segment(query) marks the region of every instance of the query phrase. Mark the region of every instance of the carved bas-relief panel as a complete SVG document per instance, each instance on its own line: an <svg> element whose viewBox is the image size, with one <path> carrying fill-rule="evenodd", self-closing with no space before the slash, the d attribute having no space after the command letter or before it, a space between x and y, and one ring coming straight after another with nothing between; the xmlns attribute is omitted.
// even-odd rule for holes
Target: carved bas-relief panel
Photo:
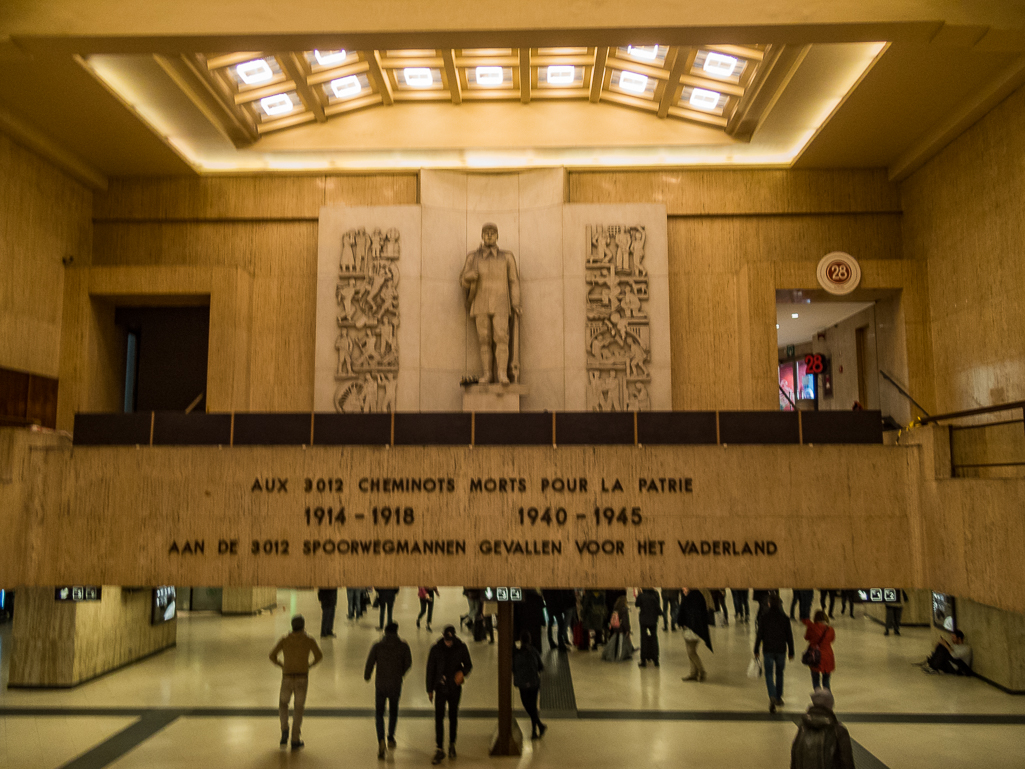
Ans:
<svg viewBox="0 0 1025 769"><path fill-rule="evenodd" d="M651 341L648 305L648 273L645 263L646 228L641 225L587 225L585 273L586 289L586 324L585 331L587 383L586 408L591 411L635 411L651 409Z"/></svg>
<svg viewBox="0 0 1025 769"><path fill-rule="evenodd" d="M395 410L399 364L398 334L399 320L399 276L398 261L401 254L401 238L399 230L393 227L385 230L358 228L346 230L341 237L335 293L337 331L334 346L337 353L337 367L334 374L336 384L333 402L337 412L365 413Z"/></svg>

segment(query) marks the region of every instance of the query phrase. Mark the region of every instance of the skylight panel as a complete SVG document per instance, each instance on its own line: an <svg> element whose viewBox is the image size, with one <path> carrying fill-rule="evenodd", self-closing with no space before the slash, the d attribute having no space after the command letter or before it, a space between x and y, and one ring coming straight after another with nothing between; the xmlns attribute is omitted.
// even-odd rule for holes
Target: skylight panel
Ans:
<svg viewBox="0 0 1025 769"><path fill-rule="evenodd" d="M432 87L435 81L433 71L427 67L407 67L402 70L403 81L405 85L411 88L423 89Z"/></svg>
<svg viewBox="0 0 1025 769"><path fill-rule="evenodd" d="M726 78L731 77L737 68L739 63L738 59L734 57L714 52L709 52L705 59L702 68L704 72L712 76Z"/></svg>
<svg viewBox="0 0 1025 769"><path fill-rule="evenodd" d="M627 92L639 95L644 94L647 89L649 77L628 71L620 71L618 74L618 83L620 88Z"/></svg>
<svg viewBox="0 0 1025 769"><path fill-rule="evenodd" d="M275 73L270 64L265 59L255 59L237 65L234 70L239 80L246 85L259 85L268 82L273 79Z"/></svg>
<svg viewBox="0 0 1025 769"><path fill-rule="evenodd" d="M363 88L359 78L355 74L330 81L329 86L332 95L337 99L345 99L350 98L360 93Z"/></svg>
<svg viewBox="0 0 1025 769"><path fill-rule="evenodd" d="M292 113L298 105L298 98L293 99L291 94L277 94L272 96L266 97L259 101L260 109L267 117L274 118Z"/></svg>
<svg viewBox="0 0 1025 769"><path fill-rule="evenodd" d="M347 52L344 50L338 50L326 51L314 50L314 58L317 63L323 67L331 67L340 65L347 59Z"/></svg>
<svg viewBox="0 0 1025 769"><path fill-rule="evenodd" d="M681 101L683 106L702 111L720 114L728 100L728 96L712 90L687 86L683 90Z"/></svg>
<svg viewBox="0 0 1025 769"><path fill-rule="evenodd" d="M539 77L539 81L541 81L548 86L559 87L571 87L581 82L583 77L582 68L571 65L550 65L544 68L545 71L543 79Z"/></svg>

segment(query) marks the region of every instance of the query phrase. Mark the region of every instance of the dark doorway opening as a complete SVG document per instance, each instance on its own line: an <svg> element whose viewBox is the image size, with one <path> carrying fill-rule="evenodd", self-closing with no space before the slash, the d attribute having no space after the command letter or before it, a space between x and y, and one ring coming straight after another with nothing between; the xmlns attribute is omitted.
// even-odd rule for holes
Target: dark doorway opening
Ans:
<svg viewBox="0 0 1025 769"><path fill-rule="evenodd" d="M209 306L197 307L119 307L115 313L115 323L126 332L124 406L125 412L144 411L185 411L191 406L203 409L206 390L209 335Z"/></svg>

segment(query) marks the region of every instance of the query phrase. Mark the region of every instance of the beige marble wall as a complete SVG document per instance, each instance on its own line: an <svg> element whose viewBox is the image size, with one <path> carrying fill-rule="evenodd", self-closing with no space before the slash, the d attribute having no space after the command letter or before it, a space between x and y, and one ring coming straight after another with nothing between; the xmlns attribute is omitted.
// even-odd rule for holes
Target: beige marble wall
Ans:
<svg viewBox="0 0 1025 769"><path fill-rule="evenodd" d="M91 258L91 192L44 160L0 134L0 295L0 366L50 377L58 377L65 276L70 272L89 266ZM73 256L72 266L66 269L61 260Z"/></svg>
<svg viewBox="0 0 1025 769"><path fill-rule="evenodd" d="M1025 183L1018 160L1025 152L1025 131L1020 129L1025 116L1025 89L1019 89L902 184L905 253L927 270L929 297L928 331L933 349L937 413L942 413L1025 399L1025 294L1025 263L1020 256L1024 233L1021 212L1025 206Z"/></svg>
<svg viewBox="0 0 1025 769"><path fill-rule="evenodd" d="M965 634L967 642L973 649L973 670L980 675L1001 686L1014 691L1025 691L1025 613L1004 611L969 599L958 598L956 604L957 625ZM938 630L934 635L939 636Z"/></svg>
<svg viewBox="0 0 1025 769"><path fill-rule="evenodd" d="M859 399L859 374L857 353L856 330L865 326L865 372L866 396L861 405L867 409L880 409L880 378L878 374L877 337L874 306L870 307L824 331L824 340L817 337L812 340L812 351L830 357L833 394L829 398L820 393L819 410L850 410L854 402Z"/></svg>
<svg viewBox="0 0 1025 769"><path fill-rule="evenodd" d="M222 614L231 615L241 614L245 615L257 613L262 610L275 607L277 602L275 587L223 587L221 610Z"/></svg>
<svg viewBox="0 0 1025 769"><path fill-rule="evenodd" d="M480 376L481 368L476 330L465 309L465 291L458 282L467 253L479 247L482 224L490 221L498 226L500 249L511 251L517 260L522 306L520 355L522 380L530 392L520 400L522 410L560 410L565 408L565 373L561 353L565 307L562 256L565 175L562 168L502 174L470 174L462 172L425 170L421 172L421 196L423 232L420 310L422 318L420 411L457 411L462 409L462 392L458 382L465 376Z"/></svg>
<svg viewBox="0 0 1025 769"><path fill-rule="evenodd" d="M105 380L94 353L97 338L110 331L91 317L91 303L99 299L108 303L211 303L211 325L207 410L312 411L314 394L318 217L322 206L373 206L417 203L417 176L408 173L342 176L112 179L108 190L94 196L94 269L76 272L64 287L64 344L61 351L59 425L70 430L74 412L95 409L107 403L121 384Z"/></svg>
<svg viewBox="0 0 1025 769"><path fill-rule="evenodd" d="M176 643L176 621L151 625L152 592L148 589L131 591L114 586L103 586L101 600L96 602L59 602L54 599L54 586L39 586L18 589L18 607L12 628L13 644L9 683L13 686L63 687L72 686L140 659Z"/></svg>
<svg viewBox="0 0 1025 769"><path fill-rule="evenodd" d="M907 376L912 391L927 408L931 402L930 349L927 325L928 290L924 270L903 258L899 190L879 171L641 171L633 172L571 172L570 201L576 203L659 202L666 205L669 217L669 265L674 409L773 409L778 403L776 379L775 290L780 289L818 289L815 270L818 260L827 252L841 249L858 257L864 271L860 291L852 300L874 299L887 290L900 297L888 309L885 360L892 369Z"/></svg>

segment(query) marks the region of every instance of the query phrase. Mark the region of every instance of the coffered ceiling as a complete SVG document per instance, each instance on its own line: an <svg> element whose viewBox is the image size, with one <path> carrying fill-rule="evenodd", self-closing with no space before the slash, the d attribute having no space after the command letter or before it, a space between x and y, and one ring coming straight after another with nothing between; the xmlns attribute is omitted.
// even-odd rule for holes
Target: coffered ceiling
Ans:
<svg viewBox="0 0 1025 769"><path fill-rule="evenodd" d="M786 0L770 3L739 0L726 8L685 0L649 5L581 0L576 3L362 0L344 3L211 2L154 0L142 5L121 0L8 0L0 8L0 128L94 186L104 186L107 176L368 170L429 167L514 168L542 165L581 167L887 167L894 179L909 174L1025 81L1025 4L984 0L915 0L812 5Z"/></svg>

